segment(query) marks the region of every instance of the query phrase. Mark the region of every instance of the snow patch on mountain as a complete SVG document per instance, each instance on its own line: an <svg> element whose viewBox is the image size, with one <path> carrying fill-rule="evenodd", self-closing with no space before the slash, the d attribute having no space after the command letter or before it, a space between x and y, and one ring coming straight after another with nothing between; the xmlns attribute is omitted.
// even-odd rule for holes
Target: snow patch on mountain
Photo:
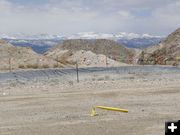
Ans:
<svg viewBox="0 0 180 135"><path fill-rule="evenodd" d="M0 38L3 39L18 39L35 40L53 40L72 39L110 39L114 40L121 39L128 39L145 38L161 38L165 36L155 36L148 34L140 34L132 33L120 32L116 34L101 33L89 32L82 32L68 36L65 36L60 34L60 35L41 34L37 35L29 35L20 33L13 35L8 35L4 34L0 35Z"/></svg>
<svg viewBox="0 0 180 135"><path fill-rule="evenodd" d="M34 35L30 35L19 33L18 34L12 35L8 35L4 34L0 35L0 38L3 39L12 39L16 40L14 39L23 40L23 39L26 40L46 40L59 39L63 39L64 37L65 36L57 35L44 34Z"/></svg>

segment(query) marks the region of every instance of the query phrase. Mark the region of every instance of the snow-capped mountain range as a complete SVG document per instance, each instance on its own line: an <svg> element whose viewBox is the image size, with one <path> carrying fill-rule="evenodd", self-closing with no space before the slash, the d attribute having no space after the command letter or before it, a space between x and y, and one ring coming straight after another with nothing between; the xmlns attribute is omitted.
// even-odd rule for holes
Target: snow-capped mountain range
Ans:
<svg viewBox="0 0 180 135"><path fill-rule="evenodd" d="M81 33L75 34L67 38L70 39L80 39L78 38L87 39L115 39L113 40L122 39L128 39L143 38L161 38L161 36L153 36L148 34L144 34L140 35L141 34L131 33L121 32L117 34L109 34L99 33L90 32L86 33Z"/></svg>
<svg viewBox="0 0 180 135"><path fill-rule="evenodd" d="M62 39L65 37L57 35L44 34L30 35L19 33L20 34L8 35L4 34L0 35L0 38L3 39L19 40L44 40L42 39L46 40L57 39Z"/></svg>
<svg viewBox="0 0 180 135"><path fill-rule="evenodd" d="M74 34L69 36L59 35L42 34L34 35L30 35L19 33L20 34L8 35L4 34L0 35L0 38L5 39L18 39L35 40L40 40L44 39L47 40L58 39L56 40L63 39L111 39L115 40L120 39L127 39L144 38L161 38L165 36L155 36L148 34L142 34L130 33L122 32L115 34L98 33L92 32L82 32L80 33Z"/></svg>
<svg viewBox="0 0 180 135"><path fill-rule="evenodd" d="M164 36L154 36L147 34L143 34L129 33L121 32L117 34L96 33L94 33L96 32L81 32L83 33L79 33L68 36L58 35L41 34L37 35L33 35L21 34L22 33L11 35L0 34L0 39L3 39L11 43L12 44L19 46L25 46L32 47L33 50L39 53L42 53L46 51L51 47L63 41L63 40L74 39L86 39L90 40L101 39L109 39L114 40L121 44L123 44L127 47L132 48L144 48L152 45L157 44L162 40L164 39Z"/></svg>

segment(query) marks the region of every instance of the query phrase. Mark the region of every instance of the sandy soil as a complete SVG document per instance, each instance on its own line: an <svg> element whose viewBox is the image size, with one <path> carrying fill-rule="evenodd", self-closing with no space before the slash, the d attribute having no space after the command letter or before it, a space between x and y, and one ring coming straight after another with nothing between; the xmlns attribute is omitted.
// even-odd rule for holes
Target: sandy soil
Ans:
<svg viewBox="0 0 180 135"><path fill-rule="evenodd" d="M126 79L114 79L111 75L104 77L104 79L97 77L91 80L85 80L78 83L70 81L65 84L62 84L55 81L45 82L38 82L33 84L17 84L1 85L0 90L0 134L3 135L107 135L111 134L116 135L164 135L164 131L165 121L170 120L176 120L180 119L180 74L175 74L165 78L160 74L156 74L156 79L146 79L146 74L138 75L133 74L129 75L128 74ZM90 115L91 108L96 105L100 105L118 107L128 109L130 113L124 113L114 112L97 109L98 116L92 117Z"/></svg>

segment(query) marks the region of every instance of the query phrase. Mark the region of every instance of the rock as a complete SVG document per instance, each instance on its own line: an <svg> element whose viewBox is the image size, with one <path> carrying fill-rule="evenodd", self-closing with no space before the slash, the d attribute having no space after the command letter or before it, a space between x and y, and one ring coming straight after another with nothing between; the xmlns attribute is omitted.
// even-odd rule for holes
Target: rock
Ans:
<svg viewBox="0 0 180 135"><path fill-rule="evenodd" d="M159 44L145 49L141 54L139 60L140 64L151 64L168 65L178 65L180 62L180 28L171 34L164 40Z"/></svg>
<svg viewBox="0 0 180 135"><path fill-rule="evenodd" d="M42 55L35 53L31 48L25 47L17 47L12 45L8 43L3 40L0 40L0 57L1 61L0 62L0 70L20 69L32 68L36 69L41 68L52 68L56 66L57 64L58 63L54 60L50 58L48 58ZM63 65L61 64L59 63L59 65Z"/></svg>
<svg viewBox="0 0 180 135"><path fill-rule="evenodd" d="M96 67L109 66L113 66L128 65L124 63L132 63L132 59L136 52L137 51L133 50L127 48L122 45L119 44L114 41L105 39L90 40L78 39L75 39L71 40L66 40L48 51L43 55L53 58L66 65L71 64L69 65L74 65L77 60L81 67L91 67L95 66Z"/></svg>

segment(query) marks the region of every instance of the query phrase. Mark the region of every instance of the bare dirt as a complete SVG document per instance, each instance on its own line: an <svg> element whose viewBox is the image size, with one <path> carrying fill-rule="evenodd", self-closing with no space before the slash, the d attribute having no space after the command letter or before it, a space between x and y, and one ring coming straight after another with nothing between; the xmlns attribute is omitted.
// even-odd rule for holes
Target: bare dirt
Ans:
<svg viewBox="0 0 180 135"><path fill-rule="evenodd" d="M32 49L28 47L24 47L14 46L12 44L8 43L5 41L0 39L0 72L4 71L22 69L36 69L49 68L53 68L62 67L64 66L60 63L54 60L44 56L40 54L38 54L32 50Z"/></svg>
<svg viewBox="0 0 180 135"><path fill-rule="evenodd" d="M119 79L114 75L109 74L103 77L97 74L91 79L82 80L78 83L70 81L64 84L60 83L56 80L52 80L48 82L37 82L33 84L1 84L0 91L0 135L107 135L111 134L116 135L164 135L165 121L170 120L176 120L180 119L180 74L169 74L165 75L161 74L152 74L155 79L149 79L149 74L142 74L130 73L124 74L124 79ZM108 111L97 109L98 116L92 117L90 115L91 107L98 105L117 107L129 110L129 113L123 113Z"/></svg>
<svg viewBox="0 0 180 135"><path fill-rule="evenodd" d="M67 66L67 68L69 63L72 66L74 66L76 62L78 62L78 66L81 67L106 67L108 66L111 67L125 66L129 65L121 62L119 62L109 58L102 54L96 54L90 51L87 51L83 50L71 52L72 51L64 50L57 49L52 52L49 52L46 56L51 58L56 59Z"/></svg>

